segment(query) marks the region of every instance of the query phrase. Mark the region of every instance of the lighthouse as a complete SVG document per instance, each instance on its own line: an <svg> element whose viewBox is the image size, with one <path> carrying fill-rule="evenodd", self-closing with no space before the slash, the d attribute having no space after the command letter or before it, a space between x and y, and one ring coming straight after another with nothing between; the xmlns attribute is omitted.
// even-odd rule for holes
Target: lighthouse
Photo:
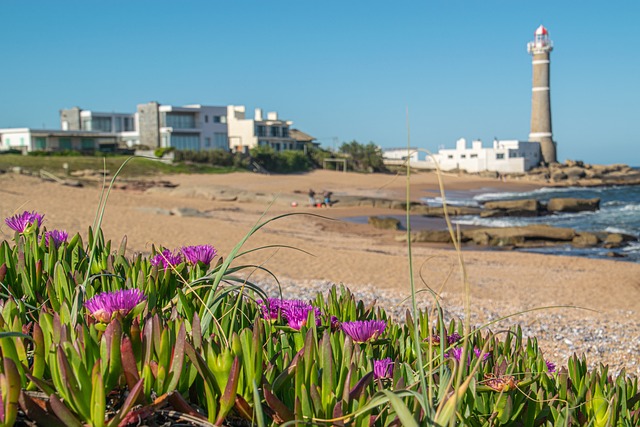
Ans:
<svg viewBox="0 0 640 427"><path fill-rule="evenodd" d="M532 55L532 65L533 69L532 76L532 96L531 125L529 137L529 141L536 141L540 143L542 156L542 160L548 164L557 162L556 149L556 144L553 140L551 117L550 94L550 53L553 48L553 44L549 37L548 31L544 26L540 25L536 30L534 34L534 41L528 43L527 47L530 55Z"/></svg>

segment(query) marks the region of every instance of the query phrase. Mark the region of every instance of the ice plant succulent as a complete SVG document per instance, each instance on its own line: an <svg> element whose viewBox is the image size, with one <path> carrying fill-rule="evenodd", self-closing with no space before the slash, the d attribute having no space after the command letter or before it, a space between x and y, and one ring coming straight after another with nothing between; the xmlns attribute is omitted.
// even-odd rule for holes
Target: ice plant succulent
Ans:
<svg viewBox="0 0 640 427"><path fill-rule="evenodd" d="M556 371L556 364L548 360L545 360L545 363L547 367L547 372L550 373L555 373Z"/></svg>
<svg viewBox="0 0 640 427"><path fill-rule="evenodd" d="M115 315L119 314L124 317L137 305L147 298L139 289L129 289L127 290L121 290L113 292L104 292L96 295L85 302L85 306L93 317L100 322L104 323L108 323Z"/></svg>
<svg viewBox="0 0 640 427"><path fill-rule="evenodd" d="M53 244L57 249L63 243L67 242L68 235L67 231L57 230L46 231L44 237L46 246L50 246Z"/></svg>
<svg viewBox="0 0 640 427"><path fill-rule="evenodd" d="M379 360L373 360L373 370L375 379L390 378L392 377L393 369L394 364L391 358L387 357L387 358Z"/></svg>
<svg viewBox="0 0 640 427"><path fill-rule="evenodd" d="M25 210L24 212L5 219L7 226L17 232L22 233L31 225L37 222L38 226L41 226L44 216L45 215L41 215L34 211L30 212Z"/></svg>
<svg viewBox="0 0 640 427"><path fill-rule="evenodd" d="M342 330L355 342L359 343L363 343L376 340L384 331L386 327L386 322L382 320L369 320L367 321L361 321L343 322L341 325Z"/></svg>
<svg viewBox="0 0 640 427"><path fill-rule="evenodd" d="M180 264L183 260L181 253L173 253L167 249L164 249L162 252L157 254L150 259L150 263L154 266L162 267L165 270Z"/></svg>
<svg viewBox="0 0 640 427"><path fill-rule="evenodd" d="M316 322L316 325L319 325L320 321L316 308L311 305L307 304L292 304L292 305L283 309L283 314L287 321L289 327L294 329L299 330L307 324L309 313L312 312Z"/></svg>
<svg viewBox="0 0 640 427"><path fill-rule="evenodd" d="M187 262L194 265L200 262L206 265L210 264L210 263L217 254L217 250L213 246L209 245L197 245L195 246L187 246L182 248L181 251L185 258Z"/></svg>

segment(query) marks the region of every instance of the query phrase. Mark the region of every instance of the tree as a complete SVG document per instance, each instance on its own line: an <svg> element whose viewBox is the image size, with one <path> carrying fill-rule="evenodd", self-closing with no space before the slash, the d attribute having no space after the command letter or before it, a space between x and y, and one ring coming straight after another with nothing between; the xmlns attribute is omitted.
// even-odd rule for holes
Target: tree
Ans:
<svg viewBox="0 0 640 427"><path fill-rule="evenodd" d="M357 142L355 140L341 145L339 150L351 159L355 171L376 172L385 172L387 170L383 162L382 150L372 142L370 142L366 145Z"/></svg>

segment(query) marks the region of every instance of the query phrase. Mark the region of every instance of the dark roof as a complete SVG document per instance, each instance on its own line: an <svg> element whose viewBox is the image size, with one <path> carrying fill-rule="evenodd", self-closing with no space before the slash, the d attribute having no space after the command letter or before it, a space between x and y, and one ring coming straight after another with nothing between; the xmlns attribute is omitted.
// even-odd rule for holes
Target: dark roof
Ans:
<svg viewBox="0 0 640 427"><path fill-rule="evenodd" d="M289 136L299 142L313 142L316 138L305 133L297 129L290 129Z"/></svg>

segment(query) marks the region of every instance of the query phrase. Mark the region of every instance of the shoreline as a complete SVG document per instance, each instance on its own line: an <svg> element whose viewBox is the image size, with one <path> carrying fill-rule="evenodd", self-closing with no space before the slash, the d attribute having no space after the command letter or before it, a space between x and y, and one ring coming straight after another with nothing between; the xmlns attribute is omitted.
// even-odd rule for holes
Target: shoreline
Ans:
<svg viewBox="0 0 640 427"><path fill-rule="evenodd" d="M384 215L397 210L368 207L337 207L322 209L291 205L291 201L306 203L308 188L327 189L337 194L405 195L405 179L325 171L317 171L306 175L266 176L243 173L223 175L178 175L161 177L179 185L173 189L150 191L113 190L107 202L103 227L105 237L116 247L127 236L127 254L150 253L152 244L172 249L185 245L212 243L222 256L228 253L267 212L264 219L295 213L270 223L248 239L243 251L276 244L299 249L273 248L252 252L237 260L238 264L259 265L273 272L293 292L303 293L314 288L326 292L331 285L343 283L370 300L379 298L392 306L410 294L406 245L395 241L392 232L336 220L340 215ZM640 372L635 353L640 342L640 324L637 317L640 306L640 265L624 262L507 251L464 250L462 254L469 281L473 324L544 306L577 306L596 310L552 309L523 314L506 323L519 325L535 334L543 334L541 346L558 364L575 351L589 355L589 363L605 362L618 367L622 363ZM1 214L6 217L23 210L35 210L45 215L47 229L63 229L86 236L87 227L93 223L100 198L100 189L68 187L26 176L0 174ZM413 244L414 281L420 290L426 285L438 291L447 310L454 316L463 315L464 290L457 255L450 245ZM445 188L466 191L492 185L504 191L516 191L539 188L539 185L513 185L495 180L464 177L445 177ZM213 188L237 189L263 195L252 201L210 199ZM412 197L427 189L436 191L439 183L433 174L412 175L411 190ZM252 280L274 285L273 279L256 271L251 276ZM434 303L426 300L421 303L422 309L432 309ZM4 226L1 237L11 238Z"/></svg>

